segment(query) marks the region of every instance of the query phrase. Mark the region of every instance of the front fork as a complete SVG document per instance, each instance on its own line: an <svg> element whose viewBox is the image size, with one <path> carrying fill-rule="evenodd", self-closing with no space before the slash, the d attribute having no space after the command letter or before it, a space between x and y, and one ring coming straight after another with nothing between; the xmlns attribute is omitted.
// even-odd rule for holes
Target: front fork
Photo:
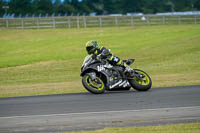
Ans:
<svg viewBox="0 0 200 133"><path fill-rule="evenodd" d="M144 80L142 79L146 76L142 75L144 74L138 73L133 69L133 72L131 73L127 73L127 75L125 75L129 78L128 79L130 78L131 79L135 77L139 79L140 80Z"/></svg>
<svg viewBox="0 0 200 133"><path fill-rule="evenodd" d="M87 74L89 75L89 76L92 81L96 80L96 73L95 72L91 72Z"/></svg>

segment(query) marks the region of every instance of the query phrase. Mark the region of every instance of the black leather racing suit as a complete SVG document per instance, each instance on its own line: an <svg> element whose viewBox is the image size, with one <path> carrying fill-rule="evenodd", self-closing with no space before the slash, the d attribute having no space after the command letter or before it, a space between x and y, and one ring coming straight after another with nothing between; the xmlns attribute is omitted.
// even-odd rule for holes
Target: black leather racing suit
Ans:
<svg viewBox="0 0 200 133"><path fill-rule="evenodd" d="M122 60L121 61L119 57L113 55L110 51L111 50L104 48L106 47L101 47L100 49L98 48L94 53L92 56L93 59L97 59L99 60L104 59L108 60L110 64L120 66L124 68L125 69L127 65L128 64L124 63Z"/></svg>

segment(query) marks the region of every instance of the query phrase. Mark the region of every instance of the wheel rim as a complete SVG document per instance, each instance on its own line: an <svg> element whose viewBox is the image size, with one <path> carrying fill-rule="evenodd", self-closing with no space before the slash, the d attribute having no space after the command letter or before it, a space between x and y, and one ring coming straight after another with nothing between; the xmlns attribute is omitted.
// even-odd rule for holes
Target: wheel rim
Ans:
<svg viewBox="0 0 200 133"><path fill-rule="evenodd" d="M148 85L150 82L150 80L146 73L145 73L141 71L135 70L135 72L141 74L145 76L146 77L142 78L142 80L136 77L134 77L134 79L138 84L143 85Z"/></svg>
<svg viewBox="0 0 200 133"><path fill-rule="evenodd" d="M91 81L89 76L86 77L86 82L88 86L96 90L100 90L99 91L103 90L104 86L104 84L102 80L98 77L95 78L101 83L94 82L96 81ZM101 86L100 87L96 87L91 84L97 85ZM91 82L92 82L93 83L91 83Z"/></svg>

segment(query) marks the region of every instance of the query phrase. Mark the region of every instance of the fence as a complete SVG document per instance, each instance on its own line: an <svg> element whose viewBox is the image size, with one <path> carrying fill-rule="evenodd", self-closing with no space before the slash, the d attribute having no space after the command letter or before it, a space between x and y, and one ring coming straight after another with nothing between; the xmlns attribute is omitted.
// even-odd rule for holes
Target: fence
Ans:
<svg viewBox="0 0 200 133"><path fill-rule="evenodd" d="M200 15L185 15L179 16L171 15L167 16L153 15L147 15L143 16L93 16L95 17L87 16L76 16L56 17L51 17L31 18L1 18L0 21L0 28L4 28L25 29L32 29L51 28L79 28L96 27L100 27L121 26L127 26L148 25L157 25L178 24L200 24Z"/></svg>

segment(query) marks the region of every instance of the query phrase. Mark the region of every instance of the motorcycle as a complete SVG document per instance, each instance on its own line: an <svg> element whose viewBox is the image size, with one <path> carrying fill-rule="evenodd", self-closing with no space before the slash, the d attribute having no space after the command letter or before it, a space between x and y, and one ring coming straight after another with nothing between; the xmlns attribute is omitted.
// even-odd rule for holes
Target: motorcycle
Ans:
<svg viewBox="0 0 200 133"><path fill-rule="evenodd" d="M107 91L125 90L129 90L132 88L131 87L138 91L147 91L151 88L152 84L152 81L149 75L145 72L139 69L133 69L133 73L125 72L124 72L123 68L119 66L115 66L111 64L106 60L101 60L93 59L92 56L88 55L89 56L86 56L83 62L81 69L82 83L85 88L85 89L94 94L101 94ZM133 59L129 59L127 60L123 60L126 64L130 66L135 60Z"/></svg>

